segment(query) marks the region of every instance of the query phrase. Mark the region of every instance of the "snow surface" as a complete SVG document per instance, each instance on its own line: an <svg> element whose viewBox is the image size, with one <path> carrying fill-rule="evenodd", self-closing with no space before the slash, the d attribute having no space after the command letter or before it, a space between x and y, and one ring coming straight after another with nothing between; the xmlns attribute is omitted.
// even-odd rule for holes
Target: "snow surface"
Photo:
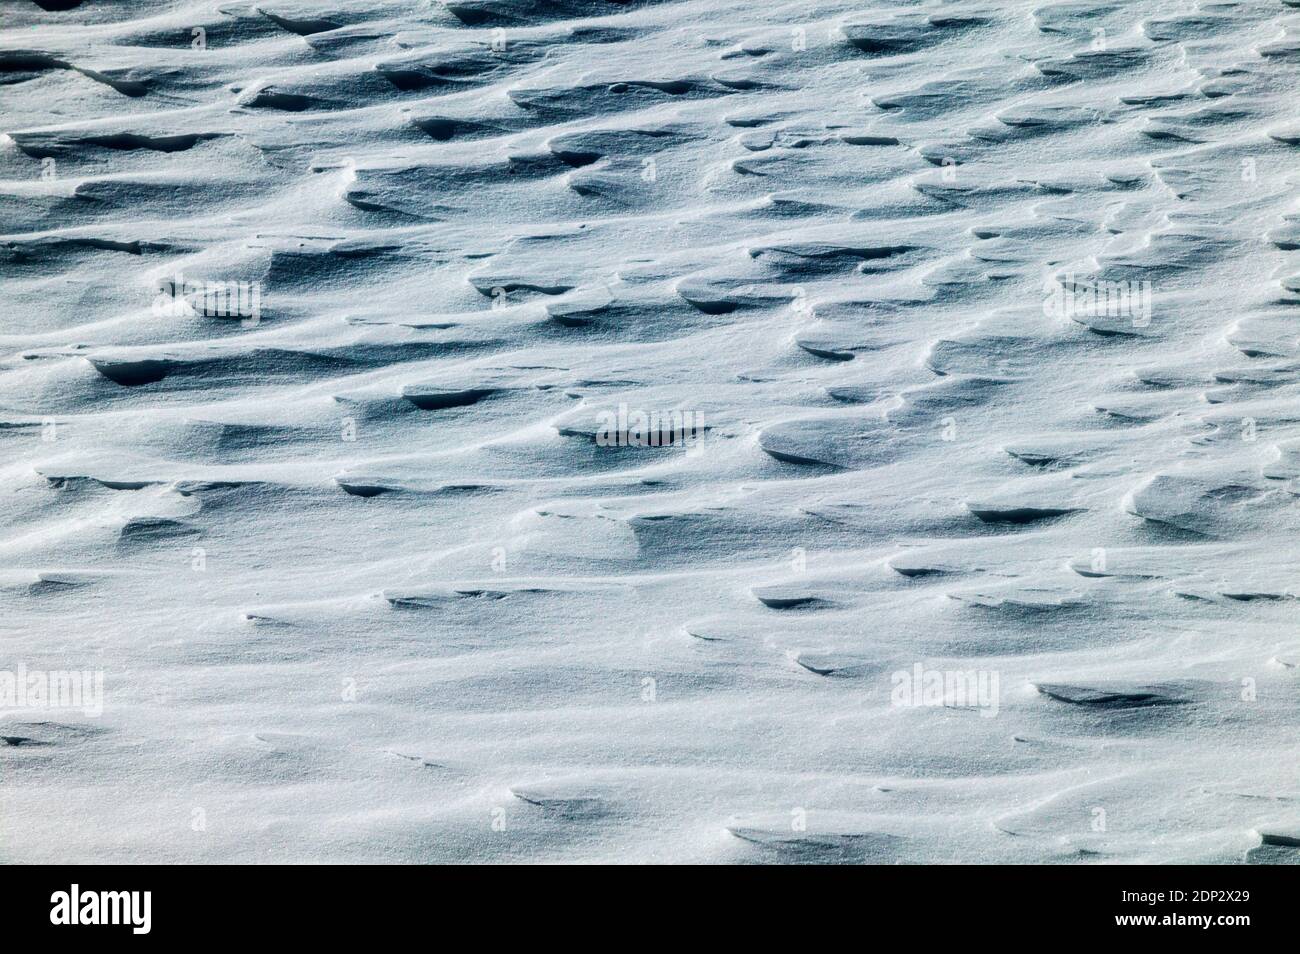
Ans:
<svg viewBox="0 0 1300 954"><path fill-rule="evenodd" d="M21 862L1219 862L1295 860L1300 842L1297 715L1300 494L1300 13L1296 1L471 0L206 2L26 0L5 4L0 41L0 668L103 671L103 711L0 710L0 859ZM604 446L619 411L702 416L702 433L665 447ZM900 677L978 673L997 698L899 703ZM174 282L253 282L261 297L257 321L219 315ZM1120 315L1052 306L1103 281L1126 290Z"/></svg>

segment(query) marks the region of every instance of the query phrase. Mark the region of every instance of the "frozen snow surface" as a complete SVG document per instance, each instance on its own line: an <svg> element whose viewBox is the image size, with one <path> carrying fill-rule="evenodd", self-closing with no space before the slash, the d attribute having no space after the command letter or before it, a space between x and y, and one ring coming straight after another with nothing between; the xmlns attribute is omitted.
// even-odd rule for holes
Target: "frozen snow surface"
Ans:
<svg viewBox="0 0 1300 954"><path fill-rule="evenodd" d="M0 860L15 862L1289 862L1300 856L1300 166L1300 9L1295 1L472 0L207 2L11 0L0 36L0 669L102 673L102 710L33 704L0 710ZM696 422L642 447L641 414Z"/></svg>

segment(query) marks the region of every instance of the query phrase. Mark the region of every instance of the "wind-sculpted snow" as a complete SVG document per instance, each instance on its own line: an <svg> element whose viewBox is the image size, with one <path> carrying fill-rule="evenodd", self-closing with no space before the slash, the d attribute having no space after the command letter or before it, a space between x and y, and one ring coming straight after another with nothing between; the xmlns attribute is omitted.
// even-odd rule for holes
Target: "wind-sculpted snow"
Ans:
<svg viewBox="0 0 1300 954"><path fill-rule="evenodd" d="M1300 670L1300 8L1282 0L1009 1L459 0L452 2L12 2L0 31L0 601L0 857L8 861L1265 862L1300 861L1300 786L1294 769ZM80 703L17 691L20 674L84 674Z"/></svg>

